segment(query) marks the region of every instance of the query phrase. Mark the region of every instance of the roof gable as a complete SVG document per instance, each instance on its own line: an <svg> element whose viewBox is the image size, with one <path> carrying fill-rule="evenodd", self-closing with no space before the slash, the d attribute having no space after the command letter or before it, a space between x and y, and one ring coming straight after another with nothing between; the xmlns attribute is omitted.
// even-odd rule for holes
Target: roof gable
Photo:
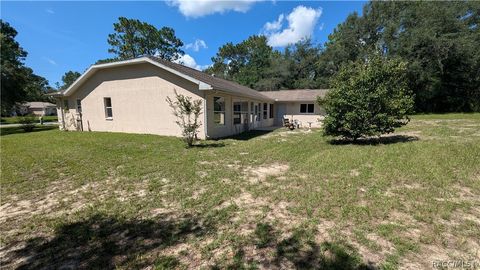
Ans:
<svg viewBox="0 0 480 270"><path fill-rule="evenodd" d="M205 73L186 66L151 56L140 57L140 58L97 65L93 65L68 88L62 92L53 94L55 96L69 96L73 93L98 70L115 67L145 63L149 63L181 77L198 85L200 90L217 90L240 96L244 96L264 100L270 100L270 98L261 94L257 91L233 82L212 76Z"/></svg>

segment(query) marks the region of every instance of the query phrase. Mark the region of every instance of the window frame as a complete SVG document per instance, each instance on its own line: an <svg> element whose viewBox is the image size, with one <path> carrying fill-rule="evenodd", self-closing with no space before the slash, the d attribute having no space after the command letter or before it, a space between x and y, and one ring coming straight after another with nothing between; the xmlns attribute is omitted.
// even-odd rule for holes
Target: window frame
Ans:
<svg viewBox="0 0 480 270"><path fill-rule="evenodd" d="M268 103L263 103L263 118L264 120L268 119Z"/></svg>
<svg viewBox="0 0 480 270"><path fill-rule="evenodd" d="M271 103L269 105L269 119L275 118L274 117L274 105L275 104Z"/></svg>
<svg viewBox="0 0 480 270"><path fill-rule="evenodd" d="M300 114L315 114L315 108L314 103L301 103L300 106ZM303 113L302 110L302 106L305 106L305 110ZM312 110L310 111L309 109L311 108Z"/></svg>
<svg viewBox="0 0 480 270"><path fill-rule="evenodd" d="M113 107L111 97L104 97L104 103L105 119L108 120L113 120ZM109 100L110 106L107 106L107 100ZM109 108L110 110L110 117L108 114Z"/></svg>
<svg viewBox="0 0 480 270"><path fill-rule="evenodd" d="M225 107L226 103L225 101L225 97L215 96L213 98L213 120L214 124L220 126L224 126L226 125L225 121L226 117ZM223 101L221 101L223 104L223 110L216 110L215 106L218 99L223 99ZM224 116L219 119L224 121L223 122L221 121L217 123L215 117L216 113Z"/></svg>
<svg viewBox="0 0 480 270"><path fill-rule="evenodd" d="M232 121L233 125L238 125L247 124L248 122L248 117L249 113L248 108L248 102L246 101L234 101L232 104L233 119ZM240 122L238 123L235 122L236 119L239 119L235 116L239 115ZM235 107L238 107L239 105L239 110ZM243 107L242 109L242 105L244 105ZM243 114L243 118L242 116Z"/></svg>

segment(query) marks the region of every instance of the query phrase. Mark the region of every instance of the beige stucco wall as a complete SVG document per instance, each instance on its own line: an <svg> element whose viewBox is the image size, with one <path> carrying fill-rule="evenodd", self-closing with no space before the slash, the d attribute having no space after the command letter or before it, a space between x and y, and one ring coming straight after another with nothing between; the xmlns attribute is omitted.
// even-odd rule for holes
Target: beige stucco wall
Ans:
<svg viewBox="0 0 480 270"><path fill-rule="evenodd" d="M217 91L207 91L206 96L207 105L208 131L208 138L219 138L241 133L250 129L255 129L255 128L272 126L274 122L274 118L269 118L269 112L267 112L267 119L263 119L263 103L272 103L274 102L243 97L235 96ZM248 125L241 124L233 125L233 102L248 102ZM225 124L221 125L214 123L214 97L225 97ZM260 117L259 121L251 121L252 117L250 114L255 111L251 105L252 101L254 104L262 103L262 107L260 111Z"/></svg>
<svg viewBox="0 0 480 270"><path fill-rule="evenodd" d="M69 110L58 109L59 123L64 122L68 130L78 130L76 118L78 117L76 105L76 100L80 98L82 107L82 122L84 131L106 131L164 135L171 136L181 136L181 129L175 124L176 119L166 101L166 97L174 98L174 88L178 93L202 100L202 107L204 93L198 90L198 85L150 64L136 64L134 65L99 70L68 98ZM105 115L104 97L111 97L113 117L110 121ZM203 124L199 133L199 138L205 137ZM200 116L202 124L204 119L204 115ZM57 106L62 104L62 101L58 101Z"/></svg>
<svg viewBox="0 0 480 270"><path fill-rule="evenodd" d="M282 116L291 120L299 120L304 128L309 126L308 122L312 122L311 127L321 127L323 118L324 120L325 113L324 109L319 106L316 102L276 102L277 106L282 106L278 104L285 104L286 108L286 113ZM300 104L311 104L314 104L314 114L306 114L300 113Z"/></svg>

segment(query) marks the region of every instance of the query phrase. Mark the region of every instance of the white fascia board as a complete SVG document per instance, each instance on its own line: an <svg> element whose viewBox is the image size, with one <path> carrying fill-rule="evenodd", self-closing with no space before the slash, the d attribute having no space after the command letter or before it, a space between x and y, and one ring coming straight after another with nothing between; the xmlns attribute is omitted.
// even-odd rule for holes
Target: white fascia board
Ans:
<svg viewBox="0 0 480 270"><path fill-rule="evenodd" d="M201 82L199 84L199 90L213 90L213 87L211 85Z"/></svg>
<svg viewBox="0 0 480 270"><path fill-rule="evenodd" d="M199 90L209 90L213 89L211 85L205 83L182 73L176 70L154 61L147 57L142 57L136 59L121 61L117 62L93 65L72 84L63 94L63 96L68 96L75 91L78 86L94 72L99 69L114 67L124 66L133 64L144 63L149 63L165 70L185 79L199 85Z"/></svg>

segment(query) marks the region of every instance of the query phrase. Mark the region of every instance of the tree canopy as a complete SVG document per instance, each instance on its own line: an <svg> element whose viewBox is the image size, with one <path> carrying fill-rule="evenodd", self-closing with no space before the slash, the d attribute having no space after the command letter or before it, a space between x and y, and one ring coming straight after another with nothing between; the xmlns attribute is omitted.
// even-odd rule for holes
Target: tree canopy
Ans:
<svg viewBox="0 0 480 270"><path fill-rule="evenodd" d="M81 75L79 72L73 71L67 71L62 77L62 85L59 85L56 87L60 90L62 90L66 89L76 81Z"/></svg>
<svg viewBox="0 0 480 270"><path fill-rule="evenodd" d="M1 72L1 111L2 115L6 115L11 112L16 103L27 101L45 101L49 99L43 94L52 91L47 80L40 76L34 74L33 70L25 66L24 63L27 53L15 39L18 33L8 22L0 20L0 48L1 54L0 58Z"/></svg>
<svg viewBox="0 0 480 270"><path fill-rule="evenodd" d="M307 38L278 51L268 46L266 36L252 36L237 44L228 43L219 48L216 56L212 58L213 66L205 71L259 90L270 90L304 88L332 88L331 79L338 73L342 66L379 54L389 58L399 58L406 62L409 87L415 93L415 111L422 112L480 111L480 51L477 46L480 42L480 2L471 1L455 2L381 2L373 1L365 4L362 14L352 13L329 35L328 40L322 47Z"/></svg>
<svg viewBox="0 0 480 270"><path fill-rule="evenodd" d="M309 38L287 47L284 52L277 51L268 45L266 36L253 35L238 44L228 43L220 47L215 57L212 57L213 66L204 71L226 79L232 80L257 90L271 90L301 88L315 88L321 86L322 81L316 68L317 61L321 50L319 46L313 44Z"/></svg>
<svg viewBox="0 0 480 270"><path fill-rule="evenodd" d="M469 111L480 111L480 53L478 46L480 39L479 23L480 17L480 2L469 1L461 2L378 2L374 1L367 3L364 7L362 17L354 13L335 29L325 46L325 51L321 54L320 63L326 76L333 76L343 64L365 58L373 53L379 52L388 57L398 57L404 60L407 64L409 83L415 94L415 106L417 111L430 112Z"/></svg>
<svg viewBox="0 0 480 270"><path fill-rule="evenodd" d="M113 24L115 33L109 34L107 41L111 47L108 52L115 54L116 58L121 60L134 58L146 55L155 55L166 60L176 60L184 53L181 49L183 42L175 36L175 31L169 27L163 27L159 29L152 25L135 19L130 19L123 17L119 17L119 21Z"/></svg>

